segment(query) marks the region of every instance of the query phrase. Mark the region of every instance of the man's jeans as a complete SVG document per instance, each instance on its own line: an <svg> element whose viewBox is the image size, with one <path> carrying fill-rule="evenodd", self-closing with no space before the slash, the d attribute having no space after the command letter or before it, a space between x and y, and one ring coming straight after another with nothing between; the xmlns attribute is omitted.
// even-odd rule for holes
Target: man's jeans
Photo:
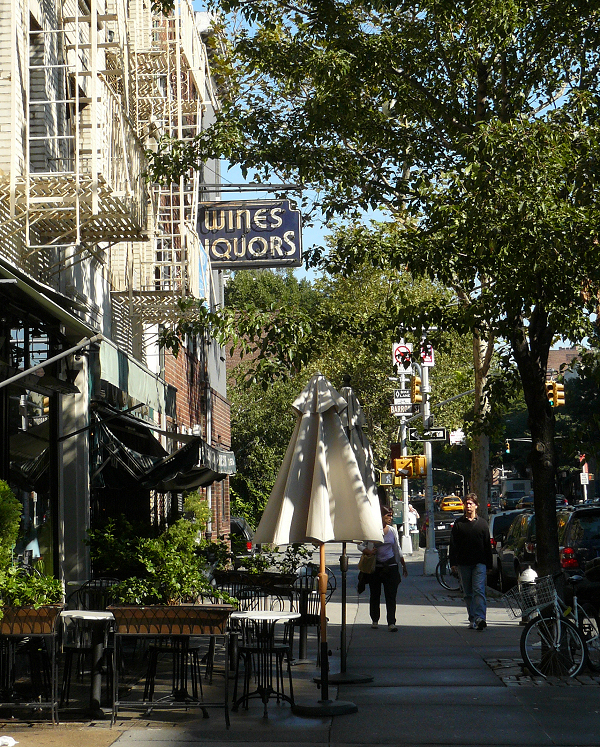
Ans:
<svg viewBox="0 0 600 747"><path fill-rule="evenodd" d="M474 622L480 618L486 621L486 601L485 590L487 571L485 564L481 563L474 565L460 565L459 568L463 589L464 600L466 605L470 622Z"/></svg>

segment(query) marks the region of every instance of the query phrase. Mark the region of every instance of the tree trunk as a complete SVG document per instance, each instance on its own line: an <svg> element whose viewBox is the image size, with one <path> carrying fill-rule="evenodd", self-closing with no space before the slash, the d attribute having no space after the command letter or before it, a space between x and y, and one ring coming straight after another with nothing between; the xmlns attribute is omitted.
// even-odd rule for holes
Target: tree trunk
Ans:
<svg viewBox="0 0 600 747"><path fill-rule="evenodd" d="M554 440L555 426L554 414L547 396L545 386L548 353L552 338L543 313L534 313L531 318L528 343L524 329L510 341L519 372L528 412L528 422L532 439L532 448L529 455L529 461L532 472L536 526L537 572L541 576L557 573L561 571L559 555L556 515L555 462Z"/></svg>
<svg viewBox="0 0 600 747"><path fill-rule="evenodd" d="M487 506L489 491L489 436L482 430L489 407L489 403L484 391L490 364L493 345L493 340L483 340L478 330L473 334L473 357L475 380L474 409L474 431L472 437L471 462L471 491L477 494L480 502L478 514L487 520L488 516Z"/></svg>
<svg viewBox="0 0 600 747"><path fill-rule="evenodd" d="M473 436L471 454L471 491L475 493L478 497L480 502L478 510L478 515L483 518L488 519L488 510L487 506L489 491L489 435L479 432Z"/></svg>

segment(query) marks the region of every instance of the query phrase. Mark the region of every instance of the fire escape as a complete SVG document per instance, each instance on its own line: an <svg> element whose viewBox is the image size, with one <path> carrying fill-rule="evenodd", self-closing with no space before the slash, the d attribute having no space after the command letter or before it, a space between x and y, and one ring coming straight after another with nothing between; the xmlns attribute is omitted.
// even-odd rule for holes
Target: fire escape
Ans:
<svg viewBox="0 0 600 747"><path fill-rule="evenodd" d="M186 0L177 1L171 16L154 15L148 6L139 0L130 4L129 30L131 43L131 73L132 95L130 105L130 116L138 136L150 149L165 135L185 142L191 140L201 131L207 107L212 109L217 105L211 82L206 47L191 3ZM199 297L210 295L210 277L209 264L196 232L200 179L200 171L190 171L177 182L165 186L151 185L152 229L149 242L131 245L127 263L124 267L118 292L113 293L113 302L127 309L127 315L136 319L142 324L158 324L178 317L177 298L188 295Z"/></svg>

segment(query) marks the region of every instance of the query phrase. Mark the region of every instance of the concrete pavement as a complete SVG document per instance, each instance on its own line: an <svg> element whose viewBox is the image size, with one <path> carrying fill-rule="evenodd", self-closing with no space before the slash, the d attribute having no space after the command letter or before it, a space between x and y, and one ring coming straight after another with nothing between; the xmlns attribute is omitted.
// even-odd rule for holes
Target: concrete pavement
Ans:
<svg viewBox="0 0 600 747"><path fill-rule="evenodd" d="M156 712L142 720L138 714L123 716L112 730L103 722L73 723L57 727L1 722L0 733L15 737L22 747L106 747L114 742L115 747L182 747L207 742L213 747L257 742L275 747L292 744L302 747L356 747L380 745L480 745L537 747L544 745L596 745L600 743L600 677L586 674L574 680L537 681L522 673L519 651L520 626L509 619L499 598L490 600L487 630L480 632L467 629L464 605L459 596L441 589L434 577L422 576L422 550L408 559L409 577L402 582L398 595L398 633L389 633L386 624L372 631L368 611L368 590L358 598L355 589L357 553L352 546L348 590L348 672L374 676L370 684L330 686L330 697L357 704L358 713L330 718L301 718L292 714L289 705L270 702L268 719L262 719L262 703L251 700L249 710L232 714L231 728L227 732L221 712L212 710L209 720L194 712ZM338 564L339 546L328 547L328 563L338 576L338 589L328 607L332 673L339 672L339 624L341 613ZM320 696L312 678L318 673L313 665L299 665L293 669L297 702L316 704ZM309 651L315 654L314 640Z"/></svg>

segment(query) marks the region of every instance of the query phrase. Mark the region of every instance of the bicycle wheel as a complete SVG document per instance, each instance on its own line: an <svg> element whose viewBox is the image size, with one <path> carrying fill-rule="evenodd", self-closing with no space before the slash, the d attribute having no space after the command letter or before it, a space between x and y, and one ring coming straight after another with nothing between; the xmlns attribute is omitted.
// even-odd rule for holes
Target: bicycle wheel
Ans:
<svg viewBox="0 0 600 747"><path fill-rule="evenodd" d="M436 569L436 578L443 588L453 591L458 591L460 588L460 580L458 574L453 574L446 563L438 562Z"/></svg>
<svg viewBox="0 0 600 747"><path fill-rule="evenodd" d="M576 626L564 619L539 616L530 621L523 630L520 643L521 654L525 664L531 672L545 677L552 676L576 676L582 669L586 661L586 645L583 637Z"/></svg>
<svg viewBox="0 0 600 747"><path fill-rule="evenodd" d="M579 629L582 634L586 644L589 668L595 671L600 671L600 627L597 615L593 605L587 604L582 605L578 605L578 611Z"/></svg>

